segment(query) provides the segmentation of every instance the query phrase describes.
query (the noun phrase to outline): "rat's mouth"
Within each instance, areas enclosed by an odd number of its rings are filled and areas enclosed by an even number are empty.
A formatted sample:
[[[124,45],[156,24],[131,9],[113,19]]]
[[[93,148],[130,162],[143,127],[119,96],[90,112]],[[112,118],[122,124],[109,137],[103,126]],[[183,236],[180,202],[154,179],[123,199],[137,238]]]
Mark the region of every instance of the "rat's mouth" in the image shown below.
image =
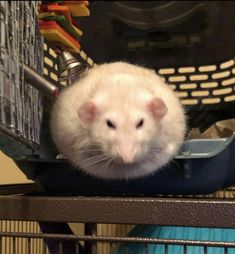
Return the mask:
[[[120,160],[115,162],[117,163],[116,164],[124,166],[122,165],[133,165],[137,163],[135,161],[131,162],[127,162]]]
[[[128,162],[123,159],[122,157],[118,156],[114,158],[113,161],[116,165],[125,166],[125,165],[127,166],[131,166],[141,162],[142,160],[143,162],[143,158],[136,158],[132,161],[130,162],[129,160]]]

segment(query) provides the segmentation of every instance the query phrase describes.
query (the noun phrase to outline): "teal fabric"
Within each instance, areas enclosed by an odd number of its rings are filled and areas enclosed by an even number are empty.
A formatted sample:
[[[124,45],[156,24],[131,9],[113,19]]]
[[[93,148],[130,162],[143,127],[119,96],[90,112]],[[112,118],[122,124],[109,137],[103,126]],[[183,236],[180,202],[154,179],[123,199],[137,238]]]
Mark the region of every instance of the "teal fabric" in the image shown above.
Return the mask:
[[[146,237],[166,239],[191,240],[219,241],[230,242],[235,242],[235,229],[209,228],[184,227],[162,226],[155,226],[137,225],[127,236],[140,237]],[[111,254],[126,254],[124,253],[133,254],[146,254],[144,253],[153,254],[165,254],[164,245],[156,244],[148,244],[148,250],[146,253],[144,244],[133,243],[129,244],[128,253],[125,244],[120,244]],[[168,254],[183,254],[184,252],[183,246],[175,245],[168,245]],[[205,254],[203,247],[197,246],[187,246],[187,254]],[[224,248],[212,247],[207,247],[207,254],[225,254]],[[235,254],[235,249],[231,248],[228,248],[227,254]]]

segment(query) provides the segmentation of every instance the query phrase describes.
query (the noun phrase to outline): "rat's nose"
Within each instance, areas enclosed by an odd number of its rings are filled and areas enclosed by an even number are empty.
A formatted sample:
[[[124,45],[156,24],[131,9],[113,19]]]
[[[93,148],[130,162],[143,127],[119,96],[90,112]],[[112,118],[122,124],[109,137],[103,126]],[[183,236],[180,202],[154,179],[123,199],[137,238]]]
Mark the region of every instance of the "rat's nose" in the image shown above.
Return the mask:
[[[136,151],[136,147],[130,147],[123,145],[125,146],[119,147],[118,151],[119,149],[119,155],[124,163],[129,164],[133,163],[134,161]]]

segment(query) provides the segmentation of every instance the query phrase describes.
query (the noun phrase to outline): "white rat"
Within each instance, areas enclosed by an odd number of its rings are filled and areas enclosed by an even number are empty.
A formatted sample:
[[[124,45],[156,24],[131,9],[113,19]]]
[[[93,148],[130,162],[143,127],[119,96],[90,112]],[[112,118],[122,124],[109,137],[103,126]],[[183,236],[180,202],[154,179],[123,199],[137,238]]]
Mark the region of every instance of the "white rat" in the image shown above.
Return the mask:
[[[84,77],[61,93],[52,111],[51,128],[52,137],[58,149],[71,163],[85,172],[97,177],[111,179],[123,178],[127,179],[140,177],[151,174],[169,162],[176,154],[184,140],[186,125],[184,110],[178,98],[169,86],[164,83],[160,77],[156,75],[154,71],[138,66],[122,62],[103,64],[90,69]]]

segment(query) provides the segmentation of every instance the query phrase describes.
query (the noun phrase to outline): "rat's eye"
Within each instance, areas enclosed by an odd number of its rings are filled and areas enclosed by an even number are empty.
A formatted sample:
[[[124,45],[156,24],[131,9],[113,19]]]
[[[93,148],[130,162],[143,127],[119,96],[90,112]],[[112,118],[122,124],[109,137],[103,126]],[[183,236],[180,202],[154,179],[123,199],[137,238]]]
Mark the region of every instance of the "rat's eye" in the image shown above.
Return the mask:
[[[144,123],[144,120],[142,118],[136,125],[137,130],[138,129],[142,127]]]
[[[116,129],[116,127],[110,120],[106,120],[106,123],[109,128]]]

